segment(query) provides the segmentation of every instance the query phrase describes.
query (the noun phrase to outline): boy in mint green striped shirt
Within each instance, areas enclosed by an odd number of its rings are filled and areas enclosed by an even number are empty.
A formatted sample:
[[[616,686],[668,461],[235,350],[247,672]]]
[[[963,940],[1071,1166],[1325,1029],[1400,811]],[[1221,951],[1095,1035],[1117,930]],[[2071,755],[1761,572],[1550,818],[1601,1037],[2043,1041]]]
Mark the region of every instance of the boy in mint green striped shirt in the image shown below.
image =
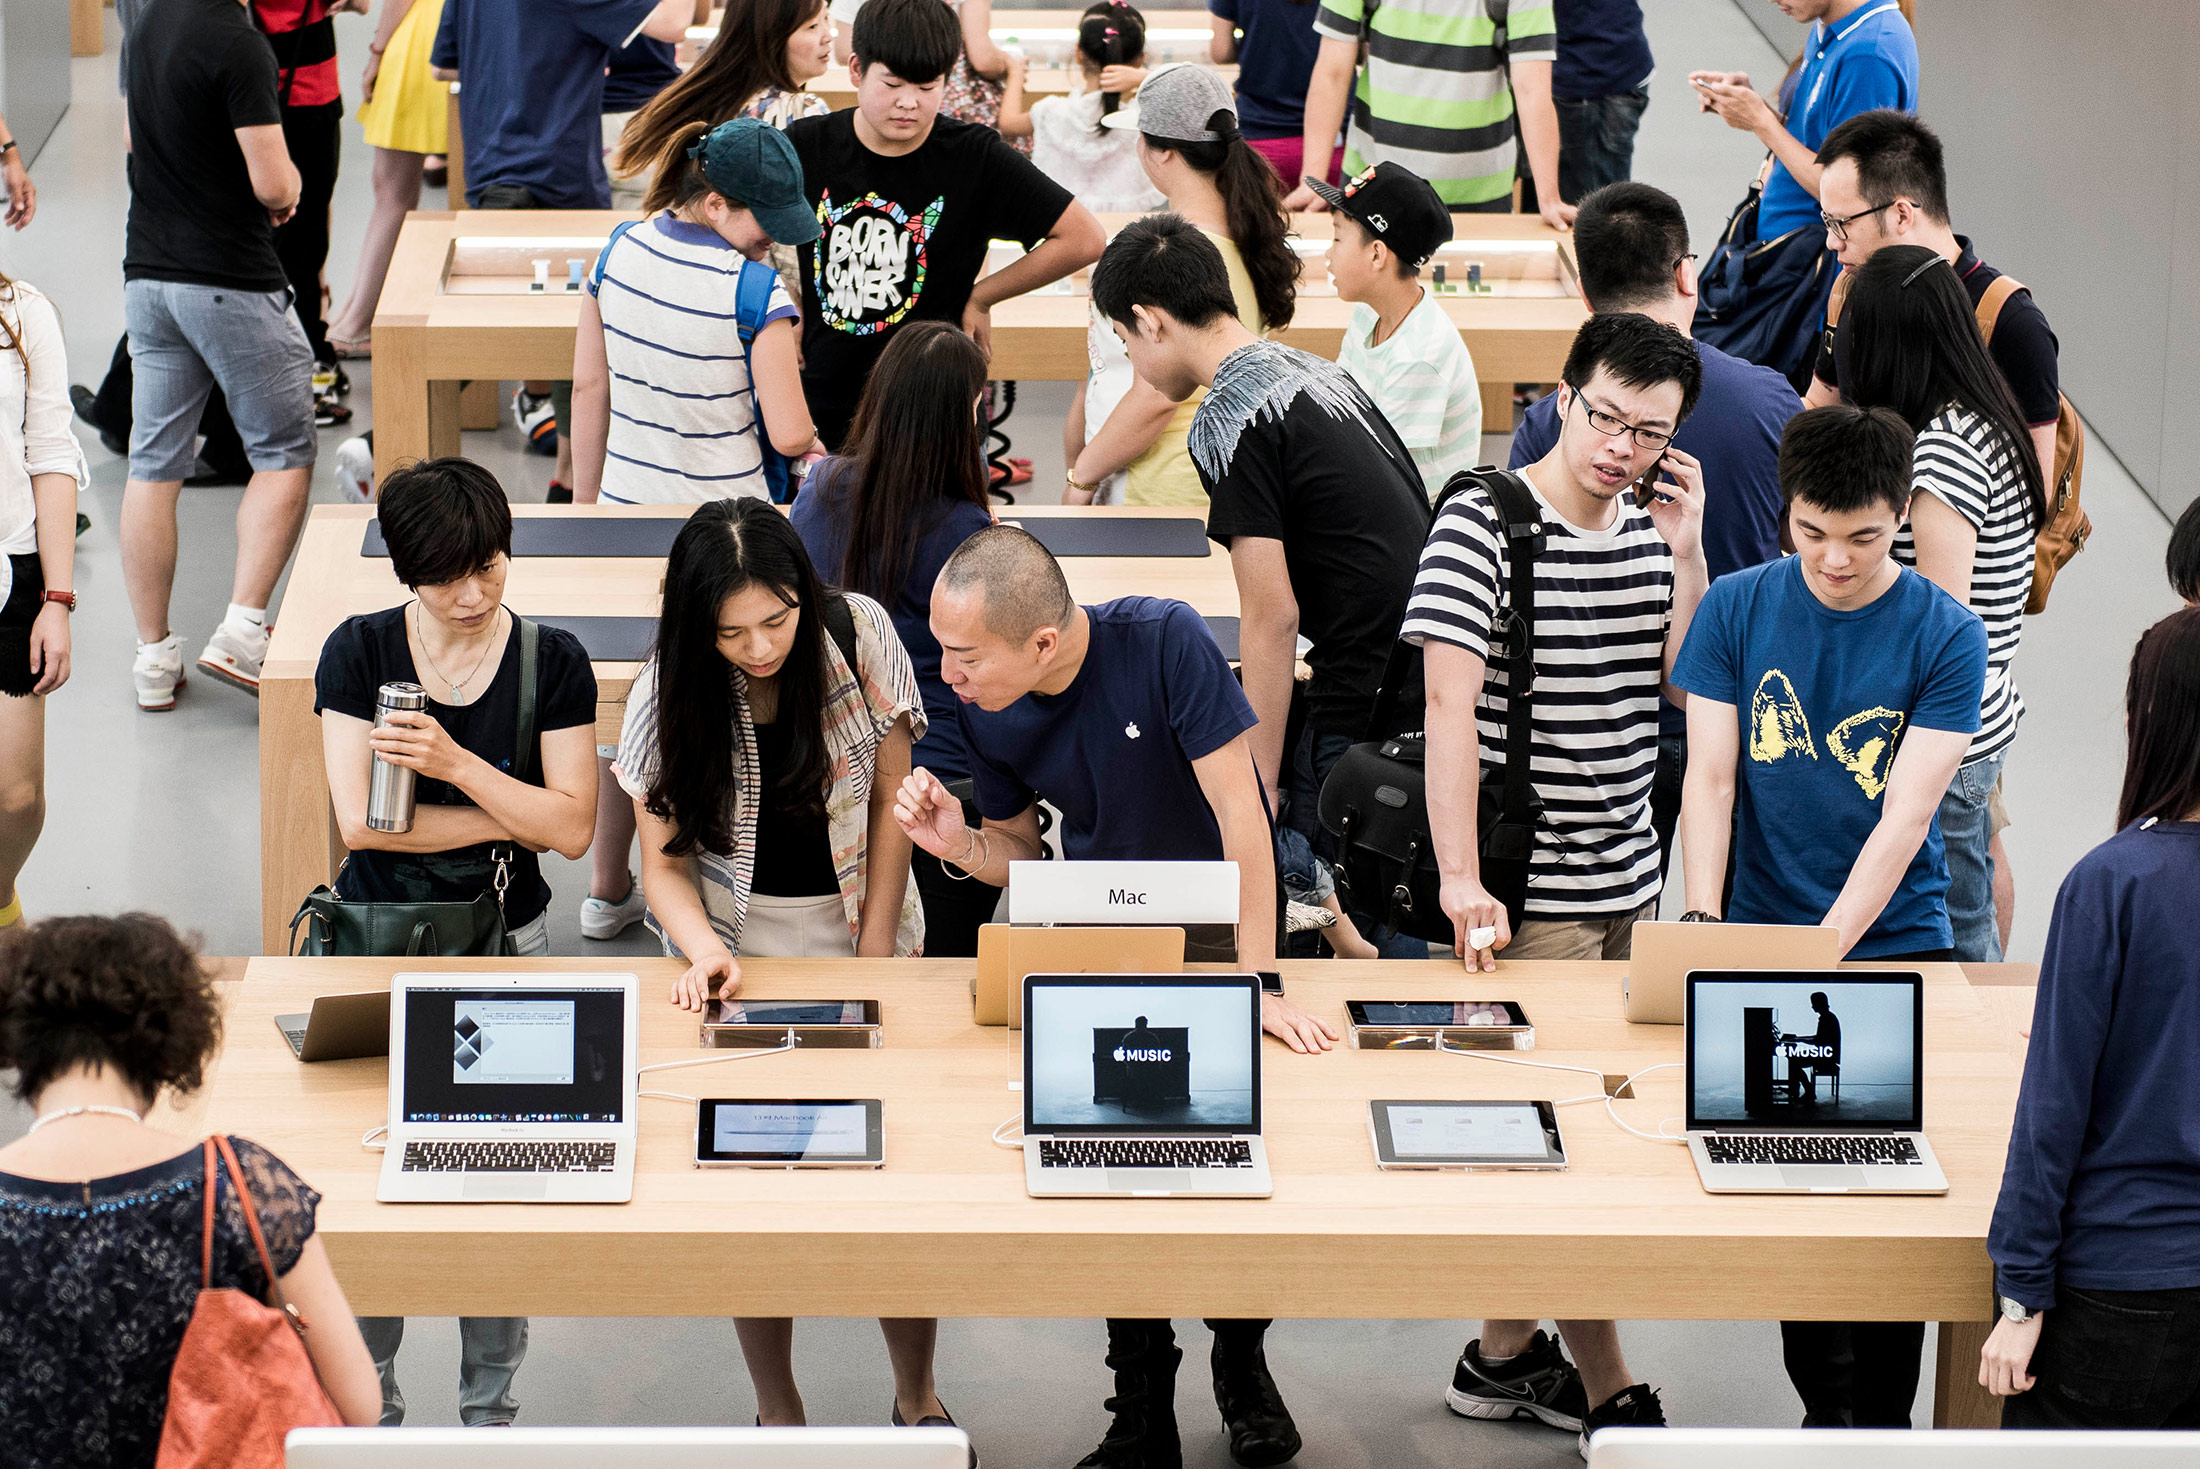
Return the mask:
[[[1452,217],[1430,184],[1393,162],[1366,167],[1340,189],[1310,178],[1308,184],[1337,217],[1326,262],[1340,298],[1356,303],[1337,361],[1367,392],[1413,457],[1432,502],[1452,475],[1479,463],[1482,413],[1477,375],[1458,329],[1419,278],[1420,269],[1453,234]]]
[[[1524,144],[1544,216],[1557,228],[1571,225],[1572,208],[1560,202],[1557,182],[1558,134],[1550,81],[1557,36],[1551,0],[1322,0],[1313,26],[1322,39],[1305,106],[1305,158],[1326,156],[1350,110],[1344,170],[1350,176],[1379,161],[1395,162],[1428,181],[1452,211],[1510,212],[1520,147]],[[1320,208],[1317,195],[1302,186],[1286,201],[1291,208]],[[1358,66],[1358,44],[1367,41],[1367,65]]]

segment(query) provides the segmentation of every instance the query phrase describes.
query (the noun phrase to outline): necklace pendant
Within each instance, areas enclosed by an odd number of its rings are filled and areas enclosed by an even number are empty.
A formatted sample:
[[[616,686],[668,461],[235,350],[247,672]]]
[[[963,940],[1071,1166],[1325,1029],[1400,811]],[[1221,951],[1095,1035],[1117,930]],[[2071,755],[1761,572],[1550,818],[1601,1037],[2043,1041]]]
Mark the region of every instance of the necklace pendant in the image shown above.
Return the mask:
[[[462,686],[454,682],[451,686],[451,693],[450,702],[454,705],[461,704],[463,696]]]

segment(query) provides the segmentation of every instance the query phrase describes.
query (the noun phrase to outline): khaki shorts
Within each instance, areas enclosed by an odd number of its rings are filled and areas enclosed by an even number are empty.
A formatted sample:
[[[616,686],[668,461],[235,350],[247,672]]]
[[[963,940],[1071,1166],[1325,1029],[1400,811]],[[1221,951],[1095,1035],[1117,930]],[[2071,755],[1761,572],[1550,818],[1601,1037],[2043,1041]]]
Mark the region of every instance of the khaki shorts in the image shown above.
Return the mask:
[[[2012,823],[2003,798],[2003,783],[2005,776],[1998,775],[1996,782],[1989,794],[1987,805],[1990,827],[1990,837],[1997,836]]]
[[[1635,922],[1655,919],[1658,905],[1654,900],[1636,912],[1574,920],[1527,918],[1499,957],[1506,960],[1569,961],[1621,960],[1631,957],[1631,932]]]

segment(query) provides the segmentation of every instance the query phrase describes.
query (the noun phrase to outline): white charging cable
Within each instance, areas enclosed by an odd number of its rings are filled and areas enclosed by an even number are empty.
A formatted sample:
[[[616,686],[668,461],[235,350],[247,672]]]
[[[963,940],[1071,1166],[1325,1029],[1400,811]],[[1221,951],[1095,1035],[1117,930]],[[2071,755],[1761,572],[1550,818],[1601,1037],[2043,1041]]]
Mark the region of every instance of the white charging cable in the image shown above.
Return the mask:
[[[795,1049],[797,1044],[794,1029],[789,1026],[784,1044],[772,1048],[656,1063],[638,1068],[638,1074],[659,1071],[739,1061],[784,1053]],[[666,1091],[640,1090],[638,1096],[695,1103],[699,1102],[700,1098]]]
[[[991,1140],[996,1146],[1012,1150],[1023,1151],[1023,1141],[1021,1136],[1022,1114],[1020,1113],[998,1124],[992,1133]],[[1003,1135],[1011,1128],[1016,1129],[1018,1136],[1013,1139]]]
[[[1633,1126],[1620,1117],[1615,1106],[1617,1095],[1630,1089],[1635,1081],[1654,1072],[1679,1066],[1684,1063],[1671,1062],[1655,1064],[1627,1077],[1609,1093],[1603,1089],[1605,1077],[1601,1071],[1567,1064],[1528,1060],[1520,1057],[1500,1055],[1487,1050],[1452,1045],[1442,1035],[1438,1035],[1436,1048],[1445,1053],[1466,1058],[1546,1069],[1573,1072],[1594,1077],[1600,1084],[1599,1093],[1553,1101],[1553,1107],[1597,1101],[1603,1102],[1612,1121],[1624,1131],[1642,1139],[1686,1145],[1687,1139],[1664,1132],[1665,1122],[1679,1119],[1661,1119],[1658,1132],[1646,1132]]]
[[[377,1151],[386,1151],[387,1124],[381,1124],[367,1130],[360,1139],[362,1148]]]

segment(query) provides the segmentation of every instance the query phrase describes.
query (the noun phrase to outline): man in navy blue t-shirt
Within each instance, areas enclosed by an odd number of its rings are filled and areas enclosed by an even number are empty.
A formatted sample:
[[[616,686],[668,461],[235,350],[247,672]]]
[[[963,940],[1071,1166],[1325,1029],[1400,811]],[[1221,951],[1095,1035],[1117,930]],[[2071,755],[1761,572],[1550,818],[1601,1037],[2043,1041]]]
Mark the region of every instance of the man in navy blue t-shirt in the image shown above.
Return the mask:
[[[1552,75],[1552,91],[1560,135],[1558,182],[1563,201],[1577,206],[1599,187],[1630,179],[1634,141],[1649,95],[1648,84],[1654,64],[1639,0],[1554,0],[1557,48]]]
[[[1785,377],[1697,341],[1703,377],[1697,406],[1675,435],[1674,447],[1701,463],[1706,504],[1701,537],[1712,580],[1778,557],[1782,496],[1777,468],[1781,431],[1803,405]],[[1591,311],[1640,313],[1690,336],[1698,289],[1686,217],[1677,200],[1648,184],[1628,182],[1601,189],[1580,202],[1574,237],[1581,286]],[[1688,757],[1687,723],[1679,707],[1661,700],[1658,757],[1651,793],[1652,824],[1659,840],[1661,875],[1669,865]],[[1513,438],[1508,466],[1516,471],[1545,457],[1560,436],[1556,393],[1527,408]]]
[[[968,829],[959,803],[929,770],[915,768],[897,796],[896,819],[915,844],[982,882],[1007,885],[1012,861],[1040,858],[1039,798],[1062,813],[1061,846],[1068,859],[1235,861],[1240,873],[1238,964],[1251,970],[1274,962],[1278,895],[1272,832],[1247,735],[1257,719],[1202,618],[1183,602],[1138,596],[1080,608],[1053,556],[1017,526],[993,526],[970,537],[948,559],[933,588],[929,621],[942,650],[941,676],[958,700],[983,828]],[[1094,1462],[1160,1462],[1159,1450],[1176,1445],[1172,1387],[1178,1353],[1169,1321],[1109,1320],[1109,1363],[1117,1373],[1116,1420]],[[1266,1321],[1209,1321],[1217,1340],[1214,1362],[1217,1396],[1234,1444],[1258,1446],[1256,1462],[1279,1463],[1296,1453],[1300,1438],[1267,1371],[1263,1348]],[[1263,1026],[1298,1052],[1327,1050],[1337,1032],[1277,994],[1263,994]]]
[[[466,196],[470,207],[608,209],[612,204],[604,163],[601,124],[606,68],[611,56],[639,37],[678,43],[689,25],[708,20],[708,7],[700,0],[446,0],[432,54],[435,68],[460,80],[460,121],[465,143]]]
[[[1686,693],[1691,755],[1681,819],[1688,920],[1835,926],[1844,958],[1907,963],[1952,959],[1947,867],[1936,817],[1941,799],[1976,732],[1988,650],[1984,625],[1967,607],[1889,554],[1911,493],[1912,432],[1887,409],[1829,405],[1800,414],[1784,434],[1780,464],[1796,554],[1715,581],[1701,602],[1671,681]],[[1783,1322],[1784,1364],[1806,1407],[1805,1426],[1907,1426],[1920,1368],[1924,1325],[1912,1322]],[[1735,853],[1731,900],[1722,903],[1730,836]]]

